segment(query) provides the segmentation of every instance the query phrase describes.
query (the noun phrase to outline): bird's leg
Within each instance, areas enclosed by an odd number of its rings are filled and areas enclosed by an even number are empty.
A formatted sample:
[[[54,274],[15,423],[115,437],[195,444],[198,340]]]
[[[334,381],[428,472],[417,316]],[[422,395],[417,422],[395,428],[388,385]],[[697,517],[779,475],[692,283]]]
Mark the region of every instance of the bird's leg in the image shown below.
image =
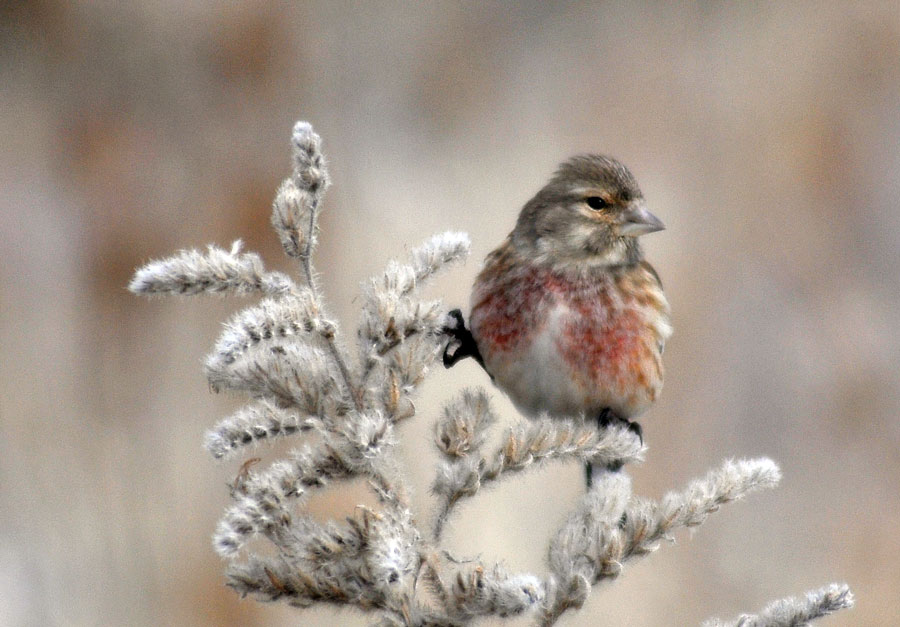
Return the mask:
[[[450,368],[463,358],[472,357],[484,368],[484,362],[473,336],[466,326],[460,309],[454,309],[448,313],[449,322],[442,329],[443,333],[450,338],[443,352],[443,363],[446,368]]]
[[[643,445],[642,427],[636,422],[630,421],[617,415],[609,408],[603,408],[597,418],[598,430],[604,431],[612,425],[619,424],[624,424],[628,430],[635,434]],[[591,487],[595,470],[592,463],[588,462],[585,467],[587,488]],[[605,469],[609,472],[617,472],[622,469],[623,464],[621,461],[605,466]]]

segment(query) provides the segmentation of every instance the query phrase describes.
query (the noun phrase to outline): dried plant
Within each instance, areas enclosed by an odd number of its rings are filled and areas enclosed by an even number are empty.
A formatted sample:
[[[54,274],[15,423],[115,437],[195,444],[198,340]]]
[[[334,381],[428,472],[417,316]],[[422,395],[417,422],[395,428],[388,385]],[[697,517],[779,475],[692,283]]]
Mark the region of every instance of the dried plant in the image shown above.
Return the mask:
[[[412,252],[406,264],[394,262],[365,286],[355,351],[350,351],[324,308],[312,262],[318,231],[317,220],[329,181],[319,138],[308,123],[298,122],[292,133],[293,174],[278,188],[271,221],[287,255],[299,261],[303,281],[299,284],[284,274],[266,271],[258,255],[242,252],[238,241],[229,250],[185,251],[137,270],[129,289],[141,294],[259,293],[264,300],[231,317],[204,366],[212,389],[246,392],[250,403],[208,431],[205,446],[216,459],[229,458],[262,442],[305,434],[303,442],[287,457],[262,470],[250,469],[256,458],[246,461],[232,487],[233,504],[226,510],[214,534],[215,549],[228,560],[227,583],[241,594],[303,607],[319,602],[353,606],[376,614],[385,625],[464,625],[482,617],[531,614],[537,624],[552,625],[566,611],[582,607],[594,584],[620,576],[627,560],[652,553],[679,528],[699,526],[719,506],[780,482],[780,469],[768,459],[727,461],[717,470],[656,502],[633,496],[627,475],[623,471],[602,473],[550,541],[547,574],[508,573],[498,564],[456,561],[441,549],[441,535],[457,503],[473,496],[486,484],[552,460],[592,461],[609,468],[640,460],[645,452],[641,441],[630,431],[614,427],[601,432],[591,425],[546,417],[511,427],[497,448],[485,451],[487,434],[497,421],[484,390],[465,390],[447,404],[436,424],[434,442],[442,458],[432,487],[437,503],[429,526],[415,517],[395,451],[395,424],[414,415],[413,395],[443,347],[445,312],[439,301],[421,299],[420,289],[434,273],[468,254],[469,238],[460,232],[437,235]],[[832,586],[801,599],[778,601],[756,616],[744,616],[727,625],[798,625],[853,603],[847,587]],[[361,506],[346,520],[321,524],[303,510],[304,498],[328,485],[361,477],[368,480],[378,507]],[[256,551],[255,540],[272,545]]]
[[[848,586],[841,584],[834,584],[806,593],[803,598],[791,597],[772,602],[757,615],[744,615],[732,621],[711,620],[704,623],[704,627],[798,627],[807,624],[813,620],[843,609],[853,607],[854,599]]]

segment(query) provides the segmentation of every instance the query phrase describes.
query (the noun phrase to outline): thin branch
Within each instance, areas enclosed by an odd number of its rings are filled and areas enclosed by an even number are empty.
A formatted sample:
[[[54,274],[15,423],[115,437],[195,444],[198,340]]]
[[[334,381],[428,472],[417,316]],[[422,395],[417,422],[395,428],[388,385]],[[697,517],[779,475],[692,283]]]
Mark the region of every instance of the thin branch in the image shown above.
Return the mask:
[[[833,583],[820,589],[809,591],[802,597],[790,597],[772,602],[756,615],[743,615],[731,621],[722,621],[714,619],[704,622],[704,627],[803,627],[812,621],[843,609],[852,608],[855,602],[854,596],[846,584]]]
[[[309,123],[300,121],[295,124],[292,134],[292,146],[294,169],[292,177],[283,184],[274,204],[272,222],[281,239],[286,252],[290,255],[299,257],[304,275],[315,302],[321,302],[320,291],[316,283],[311,258],[316,239],[317,219],[321,202],[329,182],[328,172],[321,150],[321,140]],[[330,355],[339,371],[349,398],[358,412],[364,411],[360,394],[353,380],[344,358],[336,343],[334,328],[323,335]],[[303,215],[307,215],[307,231],[304,236],[298,225]],[[305,242],[302,252],[297,249],[297,242]]]
[[[781,479],[780,469],[771,460],[763,458],[755,460],[728,461],[702,479],[692,481],[685,491],[668,493],[659,503],[633,498],[625,509],[619,527],[609,532],[607,517],[601,515],[591,516],[592,509],[605,508],[606,499],[598,501],[598,505],[586,507],[584,515],[570,519],[560,530],[551,545],[550,560],[554,573],[547,585],[555,590],[539,622],[545,627],[553,624],[565,610],[581,606],[589,593],[591,585],[605,579],[612,579],[621,575],[623,563],[629,559],[649,554],[657,549],[661,541],[669,538],[676,528],[699,526],[723,504],[739,499],[756,490],[774,487]],[[584,499],[593,498],[590,492]]]
[[[311,259],[313,244],[313,234],[316,227],[317,208],[318,202],[314,202],[309,213],[308,237],[305,248],[300,257],[302,267],[307,283],[311,290],[317,292],[316,286],[314,280],[311,264]]]
[[[445,524],[455,504],[464,497],[471,497],[485,484],[495,481],[507,473],[518,472],[551,460],[576,459],[580,461],[595,460],[606,464],[614,462],[626,463],[640,460],[644,449],[637,436],[624,428],[612,428],[600,433],[594,428],[559,419],[544,419],[509,432],[503,444],[490,457],[478,458],[467,457],[454,461],[445,461],[439,467],[439,473],[432,487],[433,492],[443,497],[433,527],[433,536],[436,542],[440,537]]]

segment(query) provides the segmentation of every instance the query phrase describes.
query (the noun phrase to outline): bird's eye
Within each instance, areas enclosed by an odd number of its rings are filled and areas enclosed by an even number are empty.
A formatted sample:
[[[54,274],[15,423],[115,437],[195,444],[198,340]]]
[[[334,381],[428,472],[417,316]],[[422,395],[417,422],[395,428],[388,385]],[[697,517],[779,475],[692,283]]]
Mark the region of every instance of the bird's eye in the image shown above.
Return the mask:
[[[586,198],[586,203],[591,209],[596,210],[600,210],[605,208],[609,205],[604,199],[598,196],[592,196]]]

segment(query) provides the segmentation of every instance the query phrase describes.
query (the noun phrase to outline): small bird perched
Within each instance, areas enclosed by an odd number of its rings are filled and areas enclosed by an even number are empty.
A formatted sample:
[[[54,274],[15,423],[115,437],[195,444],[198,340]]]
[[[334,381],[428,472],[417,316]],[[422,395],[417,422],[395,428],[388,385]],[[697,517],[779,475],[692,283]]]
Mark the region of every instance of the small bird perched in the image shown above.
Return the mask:
[[[584,417],[596,419],[601,428],[620,421],[641,436],[640,426],[630,420],[642,414],[657,398],[663,383],[662,351],[671,331],[669,308],[658,274],[644,259],[637,237],[664,229],[663,223],[647,210],[642,194],[631,172],[614,158],[583,154],[562,164],[546,186],[526,203],[511,234],[487,259],[473,286],[468,331],[458,310],[451,312],[452,322],[445,330],[452,337],[443,356],[447,368],[465,356],[473,356],[522,413],[530,417],[545,412],[554,417]]]

